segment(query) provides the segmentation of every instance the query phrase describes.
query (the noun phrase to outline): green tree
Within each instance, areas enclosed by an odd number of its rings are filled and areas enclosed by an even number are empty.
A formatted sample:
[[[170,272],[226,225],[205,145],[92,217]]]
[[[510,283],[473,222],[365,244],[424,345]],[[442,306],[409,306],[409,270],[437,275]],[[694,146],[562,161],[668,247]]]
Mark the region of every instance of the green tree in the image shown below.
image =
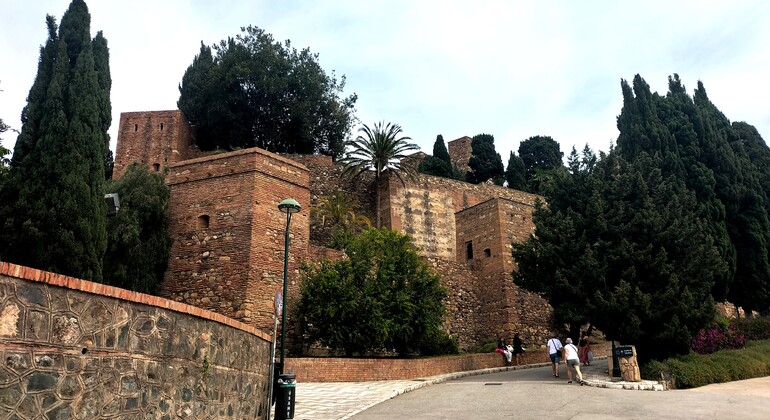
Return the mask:
[[[442,135],[438,135],[433,147],[433,156],[428,156],[422,160],[418,168],[418,172],[434,176],[448,178],[452,178],[452,163]]]
[[[349,356],[355,353],[364,354],[374,350],[396,351],[401,355],[433,349],[437,337],[450,343],[442,327],[445,310],[443,300],[447,294],[439,279],[418,256],[410,237],[387,229],[370,229],[348,241],[344,248],[347,258],[339,261],[322,261],[318,265],[304,268],[300,301],[298,307],[304,332],[311,343],[318,342],[335,350],[342,350]]]
[[[229,150],[256,146],[272,152],[311,154],[318,153],[339,158],[344,151],[343,144],[355,120],[354,107],[358,96],[341,97],[345,82],[344,76],[338,81],[333,74],[327,75],[318,62],[318,55],[312,53],[306,48],[298,51],[287,41],[283,44],[274,41],[273,36],[254,26],[242,27],[242,33],[210,47],[203,45],[184,75],[180,87],[179,108],[196,128],[198,146],[205,151],[219,148]]]
[[[376,227],[381,228],[381,209],[380,205],[381,197],[380,187],[384,173],[392,174],[404,185],[403,173],[412,178],[416,173],[415,169],[409,165],[402,165],[401,160],[406,156],[405,152],[413,150],[419,150],[418,146],[409,142],[410,137],[399,137],[402,131],[401,125],[379,122],[370,129],[365,123],[358,131],[364,135],[358,135],[356,139],[346,142],[346,146],[350,149],[340,161],[344,167],[342,175],[355,178],[366,172],[373,171],[375,176],[376,194]]]
[[[49,38],[41,50],[37,76],[28,96],[28,102],[22,114],[22,128],[15,147],[10,174],[1,194],[4,205],[0,219],[4,222],[0,234],[0,256],[3,260],[91,280],[100,281],[102,274],[102,260],[106,246],[106,212],[103,199],[105,176],[104,161],[106,154],[106,129],[99,110],[100,100],[106,98],[99,84],[99,76],[90,35],[90,16],[84,0],[73,0],[62,18],[58,34],[55,21],[51,16],[47,17]]]
[[[150,171],[146,165],[132,163],[122,177],[107,184],[107,192],[119,194],[120,210],[108,219],[108,245],[104,258],[104,282],[121,288],[154,295],[158,290],[167,266],[171,240],[168,234],[168,211],[169,190],[164,181],[164,175]]]
[[[523,162],[525,170],[525,176],[527,180],[526,191],[545,195],[549,187],[552,183],[555,172],[563,168],[562,162],[563,152],[561,152],[559,143],[549,136],[533,136],[520,143],[519,150],[519,156]]]
[[[5,176],[8,170],[8,166],[11,160],[5,157],[10,153],[10,150],[2,146],[2,137],[0,137],[0,191],[2,188],[2,183]],[[3,122],[2,117],[0,119],[0,135],[1,135],[12,128]]]
[[[478,183],[485,182],[490,179],[494,180],[497,184],[502,184],[504,173],[504,168],[500,154],[496,152],[494,144],[494,136],[487,134],[478,134],[472,138],[471,146],[472,148],[472,154],[468,164],[471,170],[469,174],[469,178],[471,182]]]
[[[358,204],[351,194],[339,191],[336,191],[329,196],[322,199],[317,206],[311,209],[311,224],[321,229],[331,228],[331,247],[337,249],[344,245],[344,241],[351,235],[355,234],[364,229],[371,227],[371,222],[366,216],[356,213]]]
[[[520,190],[525,190],[526,186],[525,169],[523,161],[520,157],[515,155],[511,150],[505,174],[505,178],[508,183],[509,188]]]

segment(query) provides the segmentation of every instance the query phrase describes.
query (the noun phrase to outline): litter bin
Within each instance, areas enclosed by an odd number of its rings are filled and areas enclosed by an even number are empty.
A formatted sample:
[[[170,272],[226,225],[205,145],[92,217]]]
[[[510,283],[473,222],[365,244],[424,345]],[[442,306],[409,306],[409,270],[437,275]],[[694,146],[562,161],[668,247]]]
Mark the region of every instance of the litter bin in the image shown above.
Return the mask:
[[[279,376],[276,400],[275,415],[275,420],[294,419],[295,401],[295,393],[296,385],[295,374],[289,373],[284,373]]]

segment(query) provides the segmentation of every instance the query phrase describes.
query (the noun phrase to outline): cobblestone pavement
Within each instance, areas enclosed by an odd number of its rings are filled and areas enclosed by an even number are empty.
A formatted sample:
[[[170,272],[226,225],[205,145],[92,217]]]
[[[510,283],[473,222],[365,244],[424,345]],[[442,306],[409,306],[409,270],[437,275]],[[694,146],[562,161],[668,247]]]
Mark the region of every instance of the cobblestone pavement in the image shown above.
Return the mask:
[[[346,419],[377,404],[404,393],[426,386],[468,376],[548,366],[548,362],[521,366],[510,366],[447,374],[410,380],[373,381],[369,382],[297,383],[296,393],[295,420],[321,420]],[[597,358],[591,366],[583,366],[581,369],[587,386],[621,389],[648,390],[663,390],[663,385],[655,381],[627,382],[612,379],[608,370],[607,358]],[[562,375],[566,375],[566,368],[563,363],[560,368]]]

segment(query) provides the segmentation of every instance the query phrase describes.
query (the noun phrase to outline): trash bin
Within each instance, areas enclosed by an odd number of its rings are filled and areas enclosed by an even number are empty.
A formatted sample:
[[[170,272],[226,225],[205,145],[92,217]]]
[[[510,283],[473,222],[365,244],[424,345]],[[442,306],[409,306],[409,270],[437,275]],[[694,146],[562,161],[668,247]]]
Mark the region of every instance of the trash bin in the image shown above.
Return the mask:
[[[279,376],[276,400],[275,415],[275,420],[293,419],[295,406],[295,393],[296,385],[295,374],[291,373],[284,373]]]

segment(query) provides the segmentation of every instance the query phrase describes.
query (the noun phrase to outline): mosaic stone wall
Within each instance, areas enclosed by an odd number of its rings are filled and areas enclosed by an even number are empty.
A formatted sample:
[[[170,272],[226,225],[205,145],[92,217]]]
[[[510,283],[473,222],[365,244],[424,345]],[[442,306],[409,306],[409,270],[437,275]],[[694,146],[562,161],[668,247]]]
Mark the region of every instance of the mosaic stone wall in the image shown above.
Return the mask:
[[[85,292],[83,288],[133,297],[138,296],[174,306],[180,303],[0,262],[0,408],[0,418],[27,419],[93,419],[110,418],[133,419],[221,419],[266,418],[270,343],[264,337],[206,318],[124,299]],[[81,291],[5,275],[20,268],[42,277],[76,284]],[[198,309],[202,315],[211,314]]]

